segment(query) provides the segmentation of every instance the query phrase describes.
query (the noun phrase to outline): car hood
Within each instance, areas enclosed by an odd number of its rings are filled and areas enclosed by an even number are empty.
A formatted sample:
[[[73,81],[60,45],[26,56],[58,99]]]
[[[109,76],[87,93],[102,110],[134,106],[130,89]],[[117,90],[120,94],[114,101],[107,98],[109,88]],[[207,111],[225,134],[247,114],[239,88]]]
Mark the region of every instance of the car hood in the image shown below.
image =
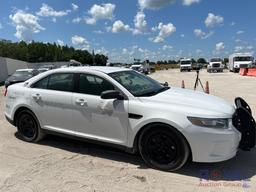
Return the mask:
[[[20,82],[25,81],[31,78],[33,76],[11,76],[5,81],[14,82]]]
[[[205,117],[208,115],[209,117],[228,118],[232,116],[235,111],[235,107],[221,98],[201,92],[173,87],[154,96],[148,97],[143,98],[144,101],[153,103],[157,105],[162,105],[166,110],[168,108],[173,110],[177,110],[177,112],[182,111],[182,113],[186,113],[187,115],[191,115],[201,117]]]

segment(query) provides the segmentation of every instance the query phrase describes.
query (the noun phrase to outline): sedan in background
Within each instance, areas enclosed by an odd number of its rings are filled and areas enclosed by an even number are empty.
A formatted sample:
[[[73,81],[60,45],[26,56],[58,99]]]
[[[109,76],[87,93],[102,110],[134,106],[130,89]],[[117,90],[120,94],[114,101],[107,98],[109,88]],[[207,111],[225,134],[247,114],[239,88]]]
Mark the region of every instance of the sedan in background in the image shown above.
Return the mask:
[[[23,82],[39,74],[39,71],[35,69],[18,69],[20,70],[16,70],[16,72],[9,77],[7,79],[5,82],[5,86],[6,88],[11,85],[17,83]]]

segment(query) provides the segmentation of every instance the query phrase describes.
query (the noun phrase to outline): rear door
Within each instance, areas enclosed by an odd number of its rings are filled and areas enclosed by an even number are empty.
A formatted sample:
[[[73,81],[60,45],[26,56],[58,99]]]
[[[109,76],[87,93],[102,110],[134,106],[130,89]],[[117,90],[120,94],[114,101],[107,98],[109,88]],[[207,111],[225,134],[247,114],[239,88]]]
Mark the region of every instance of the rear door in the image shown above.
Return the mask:
[[[77,135],[93,139],[112,143],[124,145],[127,140],[128,114],[128,100],[119,100],[111,99],[103,100],[100,96],[103,91],[110,90],[114,90],[115,88],[112,83],[105,79],[96,75],[90,74],[80,74],[78,79],[79,83],[78,84],[77,93],[74,93],[72,101],[74,108],[73,114],[73,118],[75,123],[75,130]]]
[[[72,119],[72,97],[74,86],[74,74],[70,73],[56,73],[58,74],[53,74],[39,81],[32,86],[31,94],[31,98],[33,105],[33,107],[42,127],[43,128],[63,132],[69,132],[73,131],[73,127],[74,125]]]

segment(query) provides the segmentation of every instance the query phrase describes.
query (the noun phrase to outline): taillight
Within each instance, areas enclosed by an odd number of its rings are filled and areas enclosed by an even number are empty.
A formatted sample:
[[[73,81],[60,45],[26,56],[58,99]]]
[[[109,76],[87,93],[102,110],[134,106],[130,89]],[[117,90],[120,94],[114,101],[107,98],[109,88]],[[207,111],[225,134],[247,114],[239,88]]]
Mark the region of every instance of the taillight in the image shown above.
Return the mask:
[[[4,95],[5,98],[7,95],[8,90],[9,89],[5,88]]]

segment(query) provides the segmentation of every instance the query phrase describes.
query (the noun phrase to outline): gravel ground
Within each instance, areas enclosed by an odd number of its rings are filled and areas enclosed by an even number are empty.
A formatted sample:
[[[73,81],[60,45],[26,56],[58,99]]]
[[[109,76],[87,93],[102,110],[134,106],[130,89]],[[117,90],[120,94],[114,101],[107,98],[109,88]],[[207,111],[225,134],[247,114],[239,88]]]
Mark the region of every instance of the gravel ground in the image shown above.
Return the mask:
[[[226,162],[210,164],[196,163],[189,162],[183,169],[173,173],[157,171],[146,167],[140,157],[135,155],[131,155],[118,150],[55,136],[49,136],[41,142],[37,144],[25,143],[17,138],[16,129],[6,122],[4,118],[4,101],[1,93],[0,101],[0,191],[6,192],[13,191],[27,192],[34,191],[70,192],[98,191],[164,191],[207,191],[211,192],[220,191],[256,191],[256,150],[245,152],[239,151],[236,157]],[[255,118],[256,110],[256,78],[252,77],[244,77],[234,74],[226,72],[217,74],[209,74],[202,70],[200,77],[202,82],[209,81],[210,87],[210,93],[222,97],[231,102],[237,96],[243,97],[251,105]],[[195,72],[181,73],[177,70],[170,70],[166,71],[160,71],[151,75],[153,78],[163,82],[167,81],[171,86],[181,86],[181,81],[184,80],[186,88],[192,88],[196,77]],[[202,173],[209,176],[210,180],[200,180]],[[3,93],[3,86],[0,90]]]

